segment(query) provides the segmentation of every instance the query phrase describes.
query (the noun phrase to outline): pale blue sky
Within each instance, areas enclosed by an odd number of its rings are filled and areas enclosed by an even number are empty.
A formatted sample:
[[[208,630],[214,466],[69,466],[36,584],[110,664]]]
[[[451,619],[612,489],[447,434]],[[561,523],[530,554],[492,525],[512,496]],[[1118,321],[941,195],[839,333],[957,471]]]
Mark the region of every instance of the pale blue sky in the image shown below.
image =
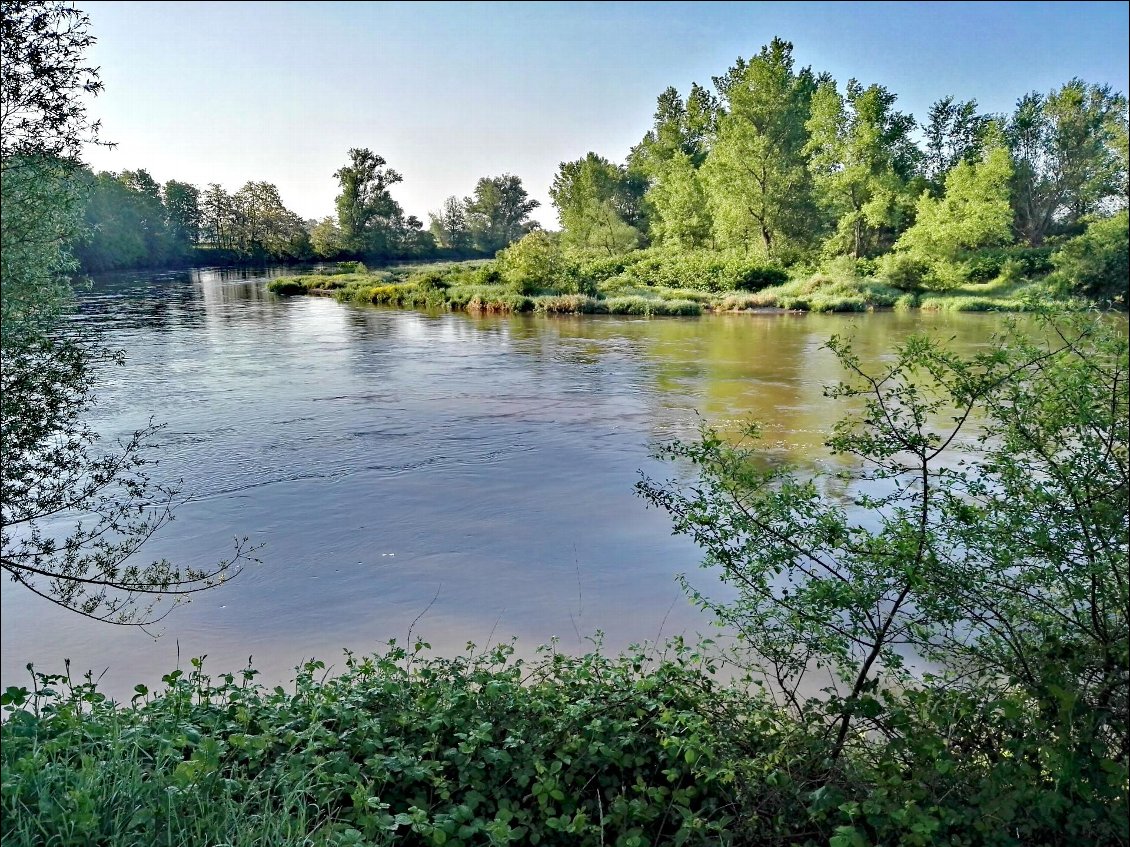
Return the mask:
[[[337,187],[332,175],[352,147],[370,147],[405,176],[393,193],[408,212],[424,220],[449,194],[468,195],[479,176],[515,173],[543,206],[535,216],[549,227],[557,225],[547,191],[559,163],[593,150],[619,162],[651,125],[656,96],[670,84],[685,94],[694,80],[707,85],[739,56],[749,57],[776,35],[792,41],[798,65],[886,86],[899,95],[899,107],[923,120],[930,103],[947,94],[976,99],[985,111],[1007,111],[1026,91],[1048,91],[1074,77],[1128,91],[1128,3],[391,3],[75,2],[90,15],[97,44],[90,53],[107,87],[91,108],[116,150],[89,150],[88,160],[98,170],[147,168],[159,182],[174,178],[204,186],[217,181],[232,191],[250,179],[276,183],[286,204],[304,217],[331,215]]]

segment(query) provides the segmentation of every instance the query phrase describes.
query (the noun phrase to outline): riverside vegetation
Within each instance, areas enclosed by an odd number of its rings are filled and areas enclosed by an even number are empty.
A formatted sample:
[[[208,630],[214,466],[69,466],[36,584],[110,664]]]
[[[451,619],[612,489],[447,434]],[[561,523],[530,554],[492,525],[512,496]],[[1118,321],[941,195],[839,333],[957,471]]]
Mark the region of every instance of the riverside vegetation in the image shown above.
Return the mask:
[[[863,369],[844,338],[829,343],[849,377],[830,391],[848,411],[828,442],[835,470],[804,472],[765,462],[754,441],[731,443],[708,431],[663,453],[694,473],[688,481],[641,479],[636,491],[696,541],[736,594],[727,604],[690,591],[725,626],[726,640],[567,657],[551,645],[527,661],[506,646],[436,659],[421,640],[346,662],[336,676],[317,660],[299,667],[292,687],[258,685],[254,669],[209,677],[200,658],[124,704],[108,701],[92,678],[38,673],[0,695],[0,835],[5,845],[182,845],[783,844],[1128,845],[1130,638],[1128,634],[1130,367],[1125,319],[1097,313],[1043,314],[1038,335],[1007,331],[967,359],[926,338],[911,338],[873,373]],[[1109,208],[1125,179],[1125,98],[1074,82],[1050,98],[1026,97],[1002,136],[968,104],[940,104],[935,180],[911,205],[913,149],[895,144],[899,156],[855,157],[870,115],[886,115],[882,138],[906,139],[885,89],[848,84],[846,100],[829,78],[792,70],[789,45],[778,41],[714,82],[724,104],[696,86],[686,105],[671,95],[637,155],[656,169],[637,197],[631,173],[593,157],[563,166],[554,190],[564,232],[521,234],[522,205],[500,199],[509,180],[482,186],[503,224],[482,236],[512,244],[494,264],[426,271],[416,280],[354,266],[300,284],[416,305],[504,295],[523,305],[544,288],[597,304],[669,287],[696,308],[727,290],[815,297],[795,269],[812,260],[850,268],[854,284],[923,293],[1034,275],[1041,249],[1054,269],[1044,283],[1103,300],[1126,257],[1126,211]],[[149,621],[161,599],[202,590],[238,571],[238,556],[206,571],[131,564],[134,552],[168,517],[171,492],[150,482],[142,449],[149,427],[102,456],[86,423],[95,371],[115,355],[66,331],[68,282],[88,219],[77,151],[97,137],[83,99],[102,85],[81,57],[91,42],[85,16],[67,3],[3,0],[2,400],[3,572],[19,585],[79,614],[125,624]],[[385,162],[359,149],[340,173],[339,228],[356,258],[393,254]],[[70,507],[91,516],[57,539],[43,522]],[[1094,155],[1074,172],[1074,138]],[[822,207],[824,230],[807,226]]]

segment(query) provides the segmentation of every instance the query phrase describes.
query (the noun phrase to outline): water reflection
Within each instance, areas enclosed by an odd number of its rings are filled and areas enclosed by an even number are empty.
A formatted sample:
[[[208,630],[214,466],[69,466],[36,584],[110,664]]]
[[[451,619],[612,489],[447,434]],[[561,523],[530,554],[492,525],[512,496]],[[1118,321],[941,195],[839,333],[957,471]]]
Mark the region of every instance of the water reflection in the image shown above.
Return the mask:
[[[336,657],[343,646],[364,652],[415,627],[442,651],[517,634],[529,648],[554,636],[581,650],[584,636],[603,628],[608,646],[709,628],[676,588],[675,573],[696,571],[700,553],[631,492],[640,471],[663,477],[676,472],[649,457],[656,442],[693,435],[701,420],[732,428],[748,415],[763,419],[776,455],[806,462],[816,454],[833,418],[822,389],[839,375],[824,344],[832,333],[851,333],[865,362],[882,359],[896,340],[923,329],[953,336],[965,348],[981,344],[997,322],[988,316],[725,316],[696,319],[435,315],[346,306],[324,298],[279,298],[265,292],[264,272],[210,270],[106,277],[83,297],[78,320],[127,353],[127,363],[102,379],[96,428],[111,438],[154,418],[165,422],[157,469],[164,480],[181,479],[189,499],[147,552],[197,566],[217,560],[239,535],[264,544],[261,564],[172,614],[156,643],[139,631],[99,626],[53,608],[9,583],[3,587],[3,685],[19,683],[28,659],[53,670],[68,656],[77,668],[107,669],[108,689],[120,695],[199,654],[217,671],[240,667],[251,654],[268,680],[283,680],[303,656]],[[697,573],[695,583],[710,588],[709,574]]]

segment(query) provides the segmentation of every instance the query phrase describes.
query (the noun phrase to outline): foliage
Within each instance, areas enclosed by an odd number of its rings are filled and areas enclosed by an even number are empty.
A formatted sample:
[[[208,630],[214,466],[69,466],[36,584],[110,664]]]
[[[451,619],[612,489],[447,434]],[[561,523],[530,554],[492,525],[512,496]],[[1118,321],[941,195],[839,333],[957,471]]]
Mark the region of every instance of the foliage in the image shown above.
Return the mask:
[[[399,173],[388,167],[385,159],[366,148],[351,148],[348,153],[350,162],[335,172],[334,178],[338,180],[341,190],[335,201],[342,238],[346,249],[355,253],[371,255],[389,255],[393,253],[395,224],[402,216],[402,210],[389,193],[389,188],[403,179]]]
[[[97,68],[87,65],[85,53],[96,39],[89,33],[89,17],[69,4],[31,0],[3,0],[0,29],[5,59],[0,71],[3,106],[0,110],[0,156],[7,165],[19,159],[36,158],[77,162],[83,143],[98,143],[99,123],[90,121],[86,111],[89,97],[98,95],[104,89]]]
[[[735,724],[727,735],[710,716],[733,705],[733,698],[713,680],[701,656],[681,647],[657,663],[642,651],[611,658],[595,653],[573,658],[546,647],[532,663],[516,659],[510,646],[452,659],[428,658],[417,643],[411,652],[396,646],[366,659],[349,655],[342,675],[326,678],[321,661],[302,666],[292,691],[254,686],[254,671],[210,681],[195,659],[193,672],[167,674],[165,692],[153,695],[140,685],[132,706],[119,710],[90,685],[45,677],[37,695],[12,689],[5,695],[3,825],[4,844],[54,843],[103,845],[209,843],[222,832],[226,843],[262,843],[264,829],[315,844],[604,844],[617,845],[730,843],[736,745],[748,731]]]
[[[938,200],[924,192],[918,202],[915,223],[899,239],[895,246],[930,268],[920,281],[929,287],[944,288],[952,287],[961,281],[960,271],[955,268],[961,258],[970,251],[1001,246],[1011,241],[1011,210],[1009,204],[1009,182],[1012,170],[1008,152],[1001,146],[989,146],[978,163],[961,162],[946,176],[944,196]]]
[[[481,177],[475,187],[473,196],[464,200],[464,209],[471,242],[480,253],[492,255],[532,230],[535,226],[529,219],[530,213],[541,204],[537,200],[530,199],[519,177],[509,174],[504,174],[498,177]]]
[[[670,248],[691,250],[705,246],[711,241],[713,222],[702,181],[691,157],[681,151],[676,153],[659,169],[657,178],[647,194],[647,200],[653,210],[652,233],[656,240]]]
[[[80,341],[38,336],[5,347],[2,379],[0,439],[5,459],[0,480],[2,568],[6,576],[44,598],[87,617],[114,623],[147,623],[160,613],[156,604],[165,596],[179,597],[211,586],[236,574],[243,549],[238,546],[234,557],[210,569],[179,569],[164,560],[141,566],[130,562],[143,543],[170,518],[176,491],[150,481],[143,447],[157,429],[150,424],[117,445],[117,452],[101,454],[92,450],[98,437],[84,422],[92,407],[94,369],[114,356]]]
[[[714,134],[720,105],[716,97],[696,83],[692,85],[685,103],[674,87],[668,87],[658,96],[653,128],[629,154],[628,169],[652,180],[656,179],[674,158],[685,155],[694,168],[700,168],[706,157]]]
[[[806,126],[811,136],[807,145],[815,186],[831,217],[837,221],[837,231],[825,248],[833,254],[847,253],[856,258],[873,255],[889,245],[910,214],[910,186],[921,155],[910,136],[916,125],[912,116],[895,111],[892,107],[897,97],[882,86],[874,85],[865,88],[855,80],[850,80],[842,97],[833,80],[821,82],[813,96],[811,114]]]
[[[0,564],[5,576],[51,602],[91,618],[123,624],[147,622],[162,612],[157,605],[164,596],[176,599],[234,574],[244,550],[210,570],[178,569],[164,560],[141,566],[130,561],[139,548],[169,517],[173,490],[150,482],[142,449],[156,428],[148,425],[117,445],[117,452],[94,451],[97,436],[87,424],[98,367],[121,358],[66,330],[63,318],[69,305],[69,274],[76,266],[66,247],[81,233],[77,148],[97,127],[87,125],[80,93],[98,93],[97,72],[83,65],[82,51],[92,43],[85,16],[58,3],[4,3],[3,10],[4,66],[2,111],[4,119],[2,243],[0,372]],[[122,183],[161,210],[160,188],[145,171],[123,173]]]
[[[804,473],[766,461],[749,447],[729,445],[708,429],[699,443],[674,443],[663,454],[692,463],[701,476],[693,483],[642,481],[639,493],[672,515],[675,531],[691,535],[738,593],[737,601],[721,605],[694,593],[740,639],[741,657],[784,692],[802,721],[827,721],[834,760],[879,738],[921,766],[931,742],[961,757],[982,757],[993,773],[978,802],[1000,808],[1028,790],[1044,816],[1033,827],[1112,827],[1125,844],[1125,783],[1130,747],[1128,704],[1128,444],[1130,440],[1130,363],[1124,329],[1094,315],[1046,324],[1035,341],[1013,329],[967,360],[924,337],[911,338],[879,374],[865,372],[846,341],[835,337],[829,345],[850,377],[829,391],[858,409],[837,424],[828,445],[840,469]],[[836,682],[821,698],[804,700],[796,694],[805,677],[824,668]],[[973,717],[986,723],[951,735],[956,725]],[[938,706],[963,712],[923,717]],[[897,765],[876,757],[876,774]],[[964,735],[971,748],[950,747]],[[1013,777],[1014,794],[1000,793]],[[1075,804],[1091,810],[1074,818]]]
[[[761,254],[770,259],[779,258],[788,244],[803,244],[818,233],[805,149],[808,139],[806,127],[817,82],[810,68],[795,71],[791,44],[776,38],[748,63],[740,59],[725,78],[715,80],[727,107],[719,119],[717,138],[702,169],[719,244]]]
[[[520,294],[528,295],[537,293],[544,288],[559,288],[565,266],[557,240],[554,236],[542,231],[534,231],[505,249],[499,256],[499,267],[504,281]]]
[[[938,194],[943,190],[945,176],[962,161],[972,164],[980,160],[986,131],[992,122],[989,116],[977,114],[977,100],[958,101],[951,95],[937,101],[931,106],[925,127],[926,147],[924,163],[924,175]]]
[[[430,229],[439,247],[455,251],[466,250],[472,246],[473,236],[467,214],[466,203],[455,196],[448,196],[439,212],[430,214]]]
[[[565,245],[581,252],[599,252],[609,256],[624,253],[640,246],[643,237],[638,225],[642,215],[640,204],[644,186],[626,168],[615,165],[591,151],[584,159],[561,163],[550,190],[563,230]]]
[[[1017,234],[1033,246],[1039,246],[1050,233],[1069,230],[1087,215],[1110,211],[1110,204],[1125,206],[1127,194],[1127,97],[1106,86],[1089,85],[1078,78],[1045,96],[1035,92],[1022,96],[1007,124],[1006,135],[1014,163],[1012,198]]]
[[[1051,256],[1058,277],[1071,290],[1078,291],[1093,299],[1111,301],[1127,308],[1127,287],[1130,274],[1128,212],[1124,209],[1112,217],[1091,221],[1084,234],[1068,242]]]

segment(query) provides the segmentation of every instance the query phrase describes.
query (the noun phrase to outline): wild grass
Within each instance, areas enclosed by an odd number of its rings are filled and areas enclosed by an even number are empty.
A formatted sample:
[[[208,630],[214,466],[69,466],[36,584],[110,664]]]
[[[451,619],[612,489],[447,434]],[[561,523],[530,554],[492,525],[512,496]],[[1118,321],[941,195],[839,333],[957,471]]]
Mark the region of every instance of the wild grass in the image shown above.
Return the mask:
[[[694,316],[709,312],[780,310],[815,312],[863,312],[883,309],[949,311],[1029,311],[1038,304],[1069,310],[1084,307],[1083,301],[1069,297],[1045,280],[1031,281],[1017,276],[1015,262],[993,280],[963,284],[943,291],[898,288],[872,273],[871,263],[835,260],[786,282],[751,291],[717,288],[728,276],[693,277],[691,285],[678,285],[679,272],[692,265],[696,273],[745,273],[744,280],[778,279],[770,269],[741,265],[733,257],[710,264],[698,256],[697,265],[680,262],[664,267],[665,253],[640,251],[644,255],[560,265],[554,278],[546,279],[540,286],[507,284],[505,266],[485,260],[395,266],[372,272],[354,262],[336,272],[278,278],[267,285],[276,295],[331,294],[341,301],[411,309],[462,311],[479,314],[613,314],[646,316]]]

